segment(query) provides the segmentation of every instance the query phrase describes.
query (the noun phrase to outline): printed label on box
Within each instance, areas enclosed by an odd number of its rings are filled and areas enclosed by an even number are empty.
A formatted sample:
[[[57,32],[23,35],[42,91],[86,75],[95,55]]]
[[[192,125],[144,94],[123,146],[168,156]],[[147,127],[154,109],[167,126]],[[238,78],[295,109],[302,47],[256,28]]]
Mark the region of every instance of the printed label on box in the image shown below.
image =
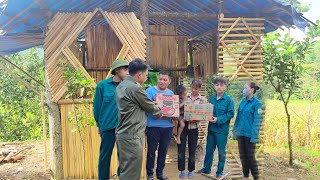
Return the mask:
[[[209,103],[205,104],[198,104],[186,103],[184,107],[184,119],[188,121],[192,120],[203,121],[208,121],[213,119],[213,105]]]
[[[179,96],[177,95],[169,95],[157,94],[156,96],[156,100],[157,106],[159,106],[161,108],[163,116],[170,117],[179,117]]]

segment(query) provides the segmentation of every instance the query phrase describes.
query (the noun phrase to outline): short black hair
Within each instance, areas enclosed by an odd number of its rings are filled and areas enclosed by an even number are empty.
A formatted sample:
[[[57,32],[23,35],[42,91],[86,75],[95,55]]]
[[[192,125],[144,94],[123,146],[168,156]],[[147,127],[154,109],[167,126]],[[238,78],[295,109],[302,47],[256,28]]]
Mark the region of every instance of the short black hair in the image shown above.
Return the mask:
[[[133,76],[140,72],[145,72],[148,68],[148,67],[143,60],[142,60],[138,58],[137,58],[133,60],[129,63],[128,69],[129,71],[129,75]]]
[[[171,75],[170,71],[164,70],[160,70],[159,73],[159,75],[167,75],[171,80]]]
[[[203,87],[202,86],[202,82],[203,81],[194,79],[191,84],[191,86],[195,86],[199,88]]]
[[[186,91],[186,87],[182,86],[184,85],[179,85],[176,87],[176,91],[177,95],[181,95],[182,94]]]
[[[218,84],[218,83],[227,85],[227,81],[224,77],[218,76],[213,79],[213,84]]]

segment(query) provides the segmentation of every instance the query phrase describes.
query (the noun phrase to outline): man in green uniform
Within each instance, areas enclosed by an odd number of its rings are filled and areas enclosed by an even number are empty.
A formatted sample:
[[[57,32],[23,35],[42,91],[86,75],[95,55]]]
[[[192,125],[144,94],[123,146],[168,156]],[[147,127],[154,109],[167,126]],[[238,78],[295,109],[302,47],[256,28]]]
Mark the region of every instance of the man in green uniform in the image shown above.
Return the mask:
[[[214,105],[214,109],[213,113],[214,117],[212,122],[209,123],[208,129],[206,151],[205,158],[203,167],[199,172],[207,174],[210,174],[213,161],[214,153],[215,149],[218,148],[218,157],[219,157],[217,170],[216,171],[216,179],[220,179],[224,174],[223,172],[226,159],[226,147],[228,136],[231,117],[232,119],[234,115],[234,102],[232,98],[225,92],[227,83],[226,79],[220,77],[216,77],[213,82],[216,94],[211,96],[210,103]]]
[[[100,152],[98,168],[98,172],[99,180],[108,180],[110,176],[110,165],[111,157],[115,142],[115,129],[118,124],[118,110],[116,106],[116,98],[115,94],[116,88],[121,81],[123,81],[128,74],[128,62],[124,60],[118,59],[113,62],[111,72],[114,76],[102,81],[97,85],[96,92],[93,105],[94,109],[94,116],[97,125],[99,129],[99,133],[101,137]]]
[[[161,109],[154,104],[147,96],[145,91],[141,85],[146,81],[148,74],[148,67],[141,59],[136,59],[129,63],[129,74],[123,82],[119,84],[116,90],[116,97],[119,114],[119,124],[116,130],[116,140],[120,165],[119,170],[119,180],[139,180],[141,174],[143,150],[147,118],[146,113],[149,113],[157,117],[162,118]]]

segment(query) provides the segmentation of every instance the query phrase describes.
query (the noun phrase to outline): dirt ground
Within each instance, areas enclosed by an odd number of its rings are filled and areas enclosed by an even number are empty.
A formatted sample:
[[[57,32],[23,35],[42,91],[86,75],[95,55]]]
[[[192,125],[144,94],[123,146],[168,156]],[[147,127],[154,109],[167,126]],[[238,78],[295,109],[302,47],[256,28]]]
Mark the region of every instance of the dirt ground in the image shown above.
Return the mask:
[[[0,164],[0,180],[50,180],[50,175],[48,170],[46,170],[44,163],[44,152],[43,143],[40,141],[35,141],[33,142],[27,142],[21,143],[21,146],[33,146],[33,148],[25,153],[26,157],[22,160],[18,162],[14,163],[4,163]],[[320,179],[320,176],[312,175],[308,171],[297,166],[289,167],[285,161],[274,157],[268,154],[265,155],[264,179],[269,180],[313,180]],[[176,145],[174,141],[172,141],[169,150],[165,169],[164,174],[170,178],[170,180],[175,180],[179,179],[178,176],[179,173],[177,167],[177,149]],[[204,163],[201,161],[203,152],[199,151],[197,157],[196,169],[200,169]],[[199,174],[196,174],[194,179],[199,180],[208,180],[210,179]],[[228,166],[226,162],[225,172],[228,172]],[[216,159],[214,165],[212,172],[215,172]]]

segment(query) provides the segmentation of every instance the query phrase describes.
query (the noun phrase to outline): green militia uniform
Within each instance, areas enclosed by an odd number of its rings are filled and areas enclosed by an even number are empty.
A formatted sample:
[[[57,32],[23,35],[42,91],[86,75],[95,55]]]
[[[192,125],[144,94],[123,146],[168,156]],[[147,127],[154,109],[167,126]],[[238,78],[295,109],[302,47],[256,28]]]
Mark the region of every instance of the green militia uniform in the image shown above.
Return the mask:
[[[153,102],[148,98],[145,91],[140,84],[134,81],[133,77],[129,75],[124,81],[119,84],[116,90],[116,98],[118,110],[119,122],[118,126],[116,130],[116,142],[117,146],[120,165],[119,168],[119,180],[138,180],[140,179],[142,164],[143,149],[147,119],[146,113],[150,113],[157,117],[161,117],[161,111],[159,107],[155,106]]]

